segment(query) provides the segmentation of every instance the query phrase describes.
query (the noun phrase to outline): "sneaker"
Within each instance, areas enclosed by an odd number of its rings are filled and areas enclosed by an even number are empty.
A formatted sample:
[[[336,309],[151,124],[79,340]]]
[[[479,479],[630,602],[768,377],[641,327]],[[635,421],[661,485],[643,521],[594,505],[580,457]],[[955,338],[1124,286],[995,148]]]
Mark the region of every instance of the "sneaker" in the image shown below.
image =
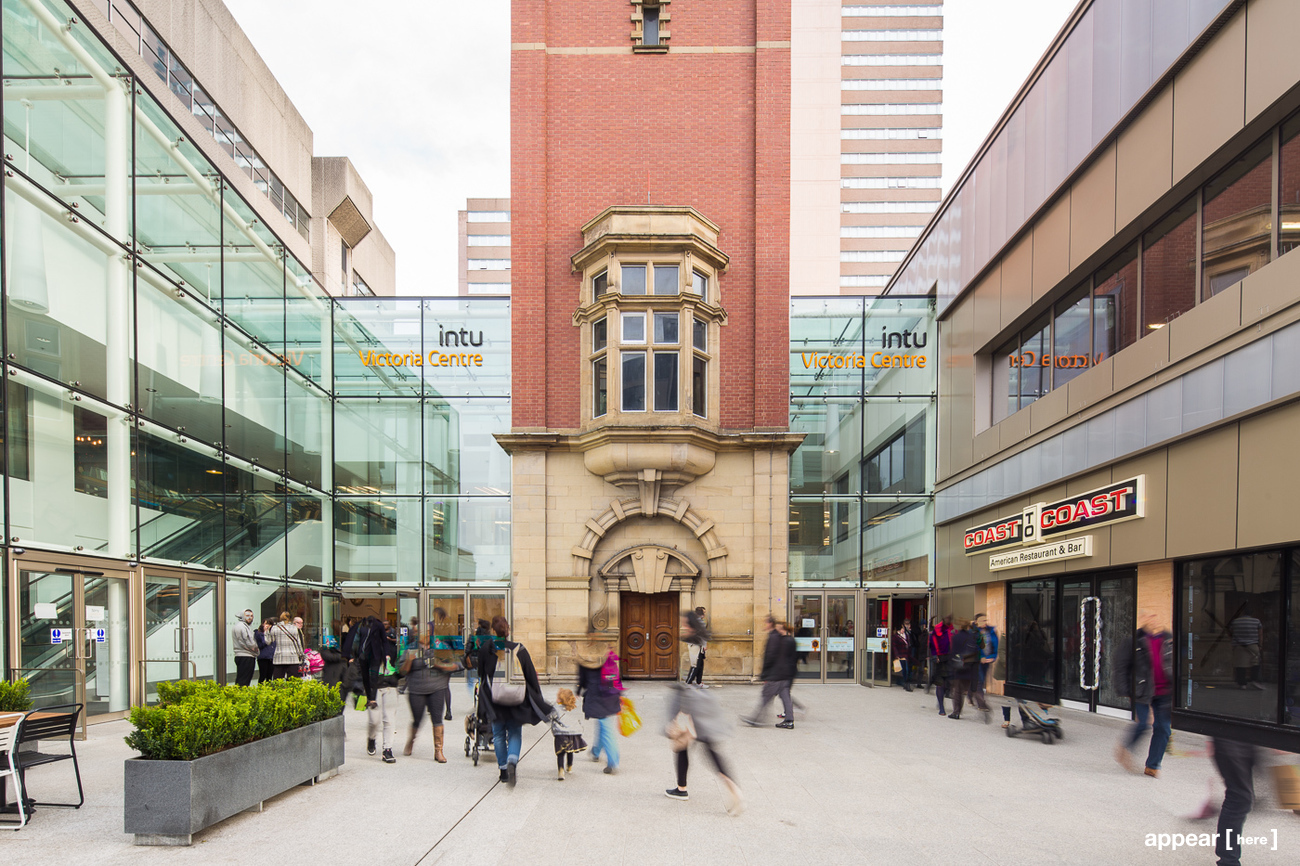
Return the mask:
[[[371,756],[375,755],[377,750],[376,747],[376,740],[373,738],[367,738],[367,754]]]
[[[955,712],[952,713],[947,716],[951,719],[958,720],[960,719],[960,714]]]
[[[506,783],[512,787],[517,783],[517,763],[513,762],[509,762],[506,769],[507,775]]]
[[[604,768],[603,773],[609,775],[615,775],[619,772],[616,767],[608,766]]]
[[[508,771],[504,768],[499,768],[499,782],[504,783],[508,782]]]
[[[745,805],[742,793],[736,783],[726,776],[720,777],[722,783],[724,808],[730,816],[738,816],[743,813]]]
[[[383,762],[389,764],[396,763],[396,760],[392,752],[391,748],[385,748],[383,751],[382,758]]]
[[[786,720],[775,724],[774,727],[782,729],[794,729],[794,722],[791,720]]]
[[[689,792],[675,788],[670,788],[665,791],[666,796],[672,799],[683,801],[689,800]]]

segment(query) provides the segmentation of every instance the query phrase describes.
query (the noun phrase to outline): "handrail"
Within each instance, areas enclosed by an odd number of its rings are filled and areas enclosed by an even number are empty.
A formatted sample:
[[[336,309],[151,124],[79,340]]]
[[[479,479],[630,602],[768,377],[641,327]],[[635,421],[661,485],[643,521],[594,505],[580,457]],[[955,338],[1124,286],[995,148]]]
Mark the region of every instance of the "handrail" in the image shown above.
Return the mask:
[[[10,681],[13,682],[22,677],[14,676],[20,671],[40,671],[70,673],[74,674],[74,689],[75,687],[75,677],[80,676],[82,689],[80,695],[84,700],[85,682],[85,673],[79,667],[61,668],[39,667],[19,667],[10,669]],[[88,709],[83,701],[73,701],[82,703],[83,707],[80,713],[80,734],[77,738],[83,741],[87,740],[87,725]],[[34,708],[32,712],[39,712],[40,708]],[[74,698],[79,695],[74,694]]]

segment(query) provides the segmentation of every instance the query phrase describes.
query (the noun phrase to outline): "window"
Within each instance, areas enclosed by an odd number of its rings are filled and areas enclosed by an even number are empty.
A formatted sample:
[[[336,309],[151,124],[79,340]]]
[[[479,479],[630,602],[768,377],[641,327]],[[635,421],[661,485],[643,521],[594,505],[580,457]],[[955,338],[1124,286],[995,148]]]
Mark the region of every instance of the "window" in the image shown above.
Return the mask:
[[[608,271],[603,271],[595,276],[592,281],[593,293],[593,297],[598,297],[608,291]]]
[[[467,235],[467,244],[470,246],[510,246],[510,235]]]
[[[593,352],[603,351],[607,345],[607,318],[601,318],[593,323],[592,333],[593,335],[593,344],[592,348]]]
[[[348,258],[349,248],[345,241],[340,241],[341,263],[341,272],[343,276],[343,280],[346,285],[347,282],[348,271],[349,269]]]
[[[625,295],[646,295],[646,265],[622,265],[621,270],[621,277],[620,292]]]
[[[654,344],[676,344],[679,340],[679,316],[677,312],[671,313],[654,313]]]
[[[691,292],[697,295],[703,300],[707,300],[708,277],[698,271],[692,271],[692,278],[690,288]]]
[[[642,44],[646,46],[659,46],[659,9],[658,5],[652,6],[643,4],[642,11]]]
[[[1091,325],[1089,288],[1086,283],[1057,305],[1052,331],[1053,337],[1051,362],[1052,388],[1059,388],[1088,368],[1091,362]]]
[[[692,384],[692,412],[699,417],[706,417],[707,393],[706,371],[707,361],[703,358],[697,355],[693,359]]]
[[[1103,266],[1094,277],[1093,308],[1093,343],[1094,363],[1098,363],[1136,341],[1138,335],[1136,322],[1138,249],[1135,244]]]
[[[856,104],[842,105],[841,110],[843,115],[884,115],[888,116],[941,114],[943,108],[941,103],[912,103],[896,104],[871,103],[867,104]]]
[[[654,282],[654,295],[678,295],[679,289],[678,267],[674,265],[663,265],[657,264],[653,266]]]
[[[1203,192],[1202,219],[1202,300],[1212,297],[1240,280],[1269,261],[1272,238],[1272,141],[1270,137],[1253,147],[1206,185]]]
[[[678,407],[679,376],[678,372],[679,360],[679,352],[654,352],[654,411],[677,411]]]
[[[622,333],[621,342],[625,344],[646,343],[646,325],[644,313],[621,313]]]
[[[708,328],[707,323],[698,319],[693,319],[693,346],[696,350],[703,351],[707,351],[707,340]]]
[[[625,352],[621,354],[622,370],[622,412],[640,412],[646,410],[646,361],[645,352]]]
[[[594,390],[593,415],[598,417],[606,414],[608,410],[607,357],[603,357],[593,363],[593,386]]]
[[[510,211],[467,211],[467,222],[491,222],[504,223],[510,221]]]
[[[1142,334],[1161,328],[1178,316],[1191,309],[1195,302],[1196,233],[1196,202],[1194,196],[1155,225],[1143,238],[1142,281]]]
[[[1279,255],[1284,255],[1300,245],[1300,117],[1296,117],[1284,124],[1281,133],[1282,140],[1279,163],[1279,194],[1280,232]]]
[[[939,66],[943,65],[943,54],[884,54],[882,55],[846,55],[842,57],[842,64],[846,66],[910,66],[914,65]]]

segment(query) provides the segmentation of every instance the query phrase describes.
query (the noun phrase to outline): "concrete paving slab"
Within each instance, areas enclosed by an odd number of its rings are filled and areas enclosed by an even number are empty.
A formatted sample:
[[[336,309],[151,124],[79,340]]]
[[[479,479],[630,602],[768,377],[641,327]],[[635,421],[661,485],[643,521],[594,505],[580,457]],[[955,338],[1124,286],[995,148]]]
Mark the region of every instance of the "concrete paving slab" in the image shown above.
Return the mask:
[[[1000,703],[990,726],[968,710],[959,721],[939,716],[932,696],[846,685],[799,686],[799,697],[808,707],[792,731],[775,729],[772,707],[762,728],[739,727],[722,747],[748,802],[744,815],[728,818],[711,765],[697,745],[691,753],[690,802],[672,802],[662,792],[674,783],[673,758],[661,731],[667,686],[635,683],[630,688],[646,728],[621,742],[620,774],[610,777],[582,754],[565,782],[557,782],[549,730],[526,728],[517,788],[498,785],[494,756],[489,751],[475,768],[463,754],[462,716],[447,725],[447,765],[434,764],[427,723],[411,758],[399,754],[410,712],[402,702],[393,766],[365,754],[365,713],[346,711],[347,761],[337,777],[272,798],[262,813],[243,813],[203,832],[188,849],[139,849],[122,830],[122,762],[133,754],[121,741],[130,728],[125,721],[94,726],[79,750],[88,803],[79,811],[41,807],[27,829],[0,835],[0,862],[43,862],[61,853],[106,866],[149,866],[156,863],[241,864],[265,857],[285,865],[367,861],[400,866],[444,864],[570,866],[625,864],[915,863],[1012,864],[1213,864],[1213,852],[1198,848],[1160,851],[1145,845],[1146,833],[1214,833],[1214,822],[1186,819],[1218,781],[1200,736],[1177,732],[1159,780],[1126,774],[1111,758],[1122,721],[1073,711],[1054,711],[1063,721],[1065,740],[1048,746],[1035,739],[1007,739],[1000,727]],[[1275,808],[1269,779],[1261,776],[1246,833],[1278,834],[1278,851],[1251,849],[1246,864],[1293,864],[1300,849],[1300,817]],[[67,763],[33,770],[29,782],[44,800],[75,791]],[[715,693],[731,713],[749,712],[758,695],[757,687],[725,686]],[[455,692],[458,711],[469,706],[463,691]]]

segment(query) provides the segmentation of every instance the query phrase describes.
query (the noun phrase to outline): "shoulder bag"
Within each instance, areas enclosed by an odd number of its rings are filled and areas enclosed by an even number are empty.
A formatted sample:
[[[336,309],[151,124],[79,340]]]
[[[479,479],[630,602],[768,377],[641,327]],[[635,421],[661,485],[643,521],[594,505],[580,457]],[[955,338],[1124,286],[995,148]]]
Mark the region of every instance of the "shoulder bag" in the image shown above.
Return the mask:
[[[491,701],[493,705],[505,707],[521,706],[526,698],[527,684],[513,684],[506,681],[498,681],[494,678],[490,685],[490,691]],[[507,644],[505,648],[506,653],[512,651],[513,645]]]

